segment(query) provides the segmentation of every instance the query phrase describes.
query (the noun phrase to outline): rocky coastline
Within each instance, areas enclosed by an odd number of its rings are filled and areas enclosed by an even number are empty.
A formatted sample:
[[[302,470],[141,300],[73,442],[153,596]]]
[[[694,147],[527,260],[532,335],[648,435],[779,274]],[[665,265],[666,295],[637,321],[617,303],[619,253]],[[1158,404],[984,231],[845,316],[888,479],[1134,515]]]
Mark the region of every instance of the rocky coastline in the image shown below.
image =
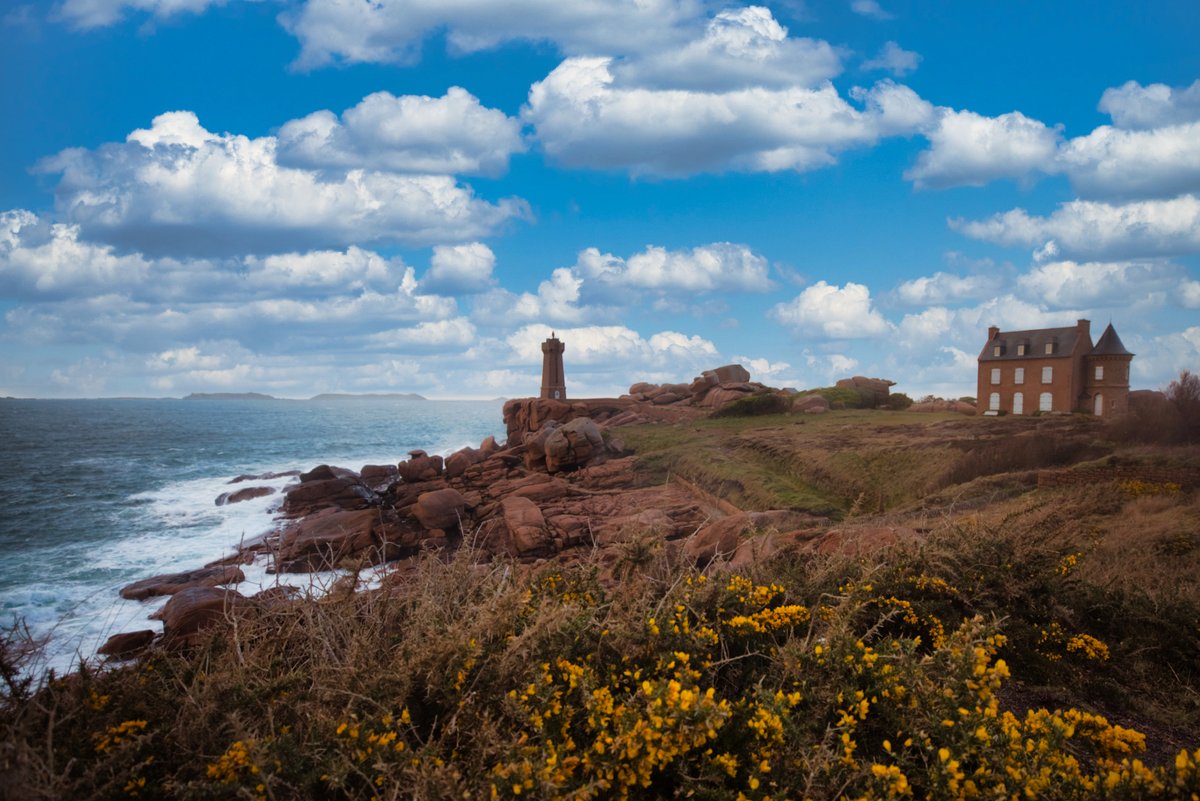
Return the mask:
[[[735,568],[780,549],[837,548],[838,536],[826,518],[794,510],[741,511],[680,478],[652,485],[634,469],[637,458],[621,440],[621,426],[652,424],[681,425],[749,396],[786,393],[752,382],[745,368],[731,365],[704,372],[689,384],[635,384],[620,398],[565,400],[531,398],[510,400],[504,405],[505,443],[492,438],[444,457],[417,450],[395,464],[362,466],[358,471],[324,464],[307,471],[238,476],[229,483],[245,485],[216,497],[218,506],[274,493],[253,481],[290,476],[272,532],[201,568],[144,579],[122,588],[121,597],[133,600],[169,599],[151,618],[163,621],[162,634],[149,629],[114,635],[98,652],[114,659],[128,658],[147,648],[188,646],[204,630],[258,606],[293,602],[304,595],[286,582],[287,575],[343,570],[330,592],[355,591],[362,568],[387,564],[379,590],[401,583],[420,555],[432,552],[447,557],[466,546],[483,565],[499,557],[527,566],[549,559],[599,558],[604,583],[617,581],[623,553],[638,540],[648,538],[681,550],[700,565],[722,558]],[[263,559],[280,584],[250,597],[235,588],[246,577],[240,567]],[[830,406],[820,395],[800,399],[794,407],[797,412],[822,413]],[[868,391],[886,393],[891,381],[855,378]],[[770,532],[746,538],[748,532]]]

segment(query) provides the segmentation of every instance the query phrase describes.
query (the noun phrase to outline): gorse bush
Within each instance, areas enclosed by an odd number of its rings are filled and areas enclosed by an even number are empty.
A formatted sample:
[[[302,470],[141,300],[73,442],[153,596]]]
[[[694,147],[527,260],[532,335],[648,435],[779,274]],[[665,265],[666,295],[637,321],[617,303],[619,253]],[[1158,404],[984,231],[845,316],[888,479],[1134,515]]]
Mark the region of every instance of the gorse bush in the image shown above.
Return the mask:
[[[217,634],[192,654],[158,653],[121,668],[77,673],[5,699],[2,718],[6,788],[11,797],[245,799],[525,798],[878,799],[911,798],[1176,798],[1200,792],[1200,753],[1182,751],[1162,766],[1144,764],[1145,737],[1090,710],[1007,709],[1002,700],[1014,672],[1081,680],[1134,652],[1110,624],[1080,629],[1088,592],[1073,579],[1079,555],[967,528],[896,553],[884,564],[836,558],[788,558],[757,566],[750,575],[695,571],[661,549],[617,586],[603,586],[594,562],[527,569],[515,564],[477,565],[465,551],[447,565],[429,558],[411,579],[388,590],[275,608]]]
[[[715,418],[742,417],[789,413],[792,407],[792,400],[789,396],[771,392],[765,392],[741,398],[730,402],[716,410],[711,416]]]

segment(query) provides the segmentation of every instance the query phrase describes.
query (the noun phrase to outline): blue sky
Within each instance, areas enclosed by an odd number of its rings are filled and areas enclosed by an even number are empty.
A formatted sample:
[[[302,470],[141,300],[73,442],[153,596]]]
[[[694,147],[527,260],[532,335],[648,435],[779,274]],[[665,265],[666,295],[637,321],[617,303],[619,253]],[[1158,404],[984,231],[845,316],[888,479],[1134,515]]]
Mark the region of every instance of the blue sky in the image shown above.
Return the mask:
[[[1193,2],[992,4],[792,0],[750,6],[689,0],[89,0],[23,4],[0,3],[0,396],[74,397],[254,390],[292,398],[323,392],[415,391],[434,398],[532,395],[540,381],[540,342],[553,328],[566,343],[567,391],[576,396],[618,394],[636,380],[677,381],[735,360],[772,386],[822,386],[854,373],[891,378],[909,395],[970,395],[985,330],[1113,322],[1134,358],[1134,386],[1159,389],[1183,368],[1200,369],[1200,15]]]

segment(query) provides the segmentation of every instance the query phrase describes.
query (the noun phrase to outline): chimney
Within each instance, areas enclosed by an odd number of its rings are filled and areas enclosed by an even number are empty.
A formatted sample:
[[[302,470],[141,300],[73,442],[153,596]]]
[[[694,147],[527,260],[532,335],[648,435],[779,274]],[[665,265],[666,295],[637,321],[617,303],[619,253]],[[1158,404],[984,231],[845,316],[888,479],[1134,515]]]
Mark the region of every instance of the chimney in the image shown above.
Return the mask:
[[[999,333],[999,328],[996,326],[990,326],[988,329],[988,341],[995,339]]]
[[[1077,322],[1077,329],[1082,336],[1086,338],[1090,338],[1090,321],[1086,319],[1079,319]]]

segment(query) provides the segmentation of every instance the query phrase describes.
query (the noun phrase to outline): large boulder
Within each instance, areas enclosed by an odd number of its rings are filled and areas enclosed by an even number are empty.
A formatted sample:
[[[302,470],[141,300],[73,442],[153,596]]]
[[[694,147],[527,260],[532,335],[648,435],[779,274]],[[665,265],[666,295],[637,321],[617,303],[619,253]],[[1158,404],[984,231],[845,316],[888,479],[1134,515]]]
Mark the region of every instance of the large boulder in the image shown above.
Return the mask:
[[[738,400],[751,394],[752,390],[739,388],[728,388],[724,386],[718,386],[706,394],[701,405],[704,407],[716,409],[733,401]]]
[[[253,603],[236,591],[212,588],[189,588],[174,595],[153,617],[163,620],[164,639],[170,642],[185,643],[207,628],[230,621],[233,616],[245,612]]]
[[[397,465],[398,475],[406,482],[412,483],[432,480],[442,475],[444,468],[444,461],[440,455],[430,456],[423,450],[415,450],[410,453],[410,459]]]
[[[509,496],[501,500],[501,512],[511,548],[510,555],[519,557],[545,553],[552,548],[552,539],[540,508],[529,498]]]
[[[466,506],[466,500],[460,492],[451,487],[421,494],[412,509],[412,513],[422,526],[430,530],[434,529],[456,531]]]
[[[354,478],[335,478],[303,482],[288,489],[283,504],[283,510],[286,515],[292,517],[308,514],[319,509],[334,507],[347,510],[362,509],[378,502],[378,496],[369,488]]]
[[[793,400],[792,409],[795,412],[814,414],[829,412],[830,406],[829,402],[823,395],[817,394],[798,397]]]
[[[724,384],[729,383],[745,383],[750,381],[751,377],[749,372],[740,364],[732,364],[716,368],[710,372],[716,376],[718,383]]]
[[[445,458],[444,472],[447,479],[456,478],[464,474],[469,467],[483,461],[485,455],[482,450],[469,447],[465,447]]]
[[[702,527],[684,543],[684,553],[700,565],[706,565],[715,559],[731,557],[737,550],[743,538],[751,532],[781,531],[794,529],[813,520],[808,515],[787,510],[775,510],[763,512],[741,512],[712,522]]]
[[[355,555],[372,547],[375,543],[373,532],[379,513],[375,510],[346,511],[335,509],[325,509],[291,525],[280,535],[278,566],[279,572],[304,572],[336,566],[344,558]]]
[[[552,473],[584,466],[601,457],[605,451],[603,436],[595,422],[588,418],[576,418],[552,431],[545,441],[544,450],[547,470]]]
[[[556,420],[551,420],[546,422],[542,428],[535,432],[525,434],[523,438],[524,450],[524,458],[526,469],[537,470],[545,469],[546,463],[546,443],[550,436],[562,425]]]
[[[245,573],[234,564],[201,568],[194,570],[156,576],[138,581],[125,586],[119,591],[122,597],[132,600],[144,600],[151,597],[175,594],[185,589],[196,587],[207,587],[237,583],[245,580]]]
[[[301,483],[317,481],[322,481],[339,478],[354,478],[358,475],[346,468],[337,467],[323,464],[316,467],[310,471],[299,474],[299,479]]]
[[[871,378],[860,376],[855,376],[850,378],[839,380],[835,383],[837,387],[855,390],[860,395],[864,408],[874,408],[886,405],[890,394],[890,387],[896,383],[887,379]]]
[[[131,658],[144,651],[151,646],[157,636],[155,631],[148,629],[131,632],[126,632],[113,635],[97,650],[100,655],[108,656],[119,660]]]

